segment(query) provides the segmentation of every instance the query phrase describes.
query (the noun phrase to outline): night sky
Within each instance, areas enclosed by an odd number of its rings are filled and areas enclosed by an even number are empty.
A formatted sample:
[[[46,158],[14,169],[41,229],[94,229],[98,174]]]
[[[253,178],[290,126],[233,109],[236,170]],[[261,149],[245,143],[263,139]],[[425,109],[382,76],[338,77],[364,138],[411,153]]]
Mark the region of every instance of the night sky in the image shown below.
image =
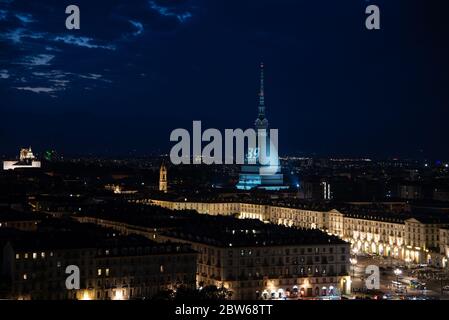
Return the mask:
[[[170,131],[179,127],[191,130],[192,120],[201,120],[204,128],[247,128],[252,126],[257,115],[259,63],[265,61],[267,115],[272,128],[279,128],[280,154],[308,154],[342,156],[395,157],[430,157],[436,159],[448,159],[449,115],[449,1],[445,0],[253,0],[109,0],[105,1],[81,0],[0,0],[0,154],[16,155],[19,147],[31,145],[38,153],[51,148],[65,154],[127,155],[169,151],[172,144],[169,140]],[[382,31],[368,31],[365,27],[365,7],[371,3],[380,6]],[[81,11],[81,30],[67,30],[65,9],[68,4],[77,4]]]

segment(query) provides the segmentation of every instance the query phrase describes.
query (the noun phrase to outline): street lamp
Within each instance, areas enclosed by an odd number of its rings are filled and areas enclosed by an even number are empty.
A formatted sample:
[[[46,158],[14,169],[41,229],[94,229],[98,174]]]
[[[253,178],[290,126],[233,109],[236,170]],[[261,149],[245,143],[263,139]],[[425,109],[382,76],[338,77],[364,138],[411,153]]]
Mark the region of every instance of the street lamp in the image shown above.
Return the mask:
[[[396,276],[397,285],[399,288],[399,277],[402,273],[402,270],[398,268],[397,267],[394,271],[394,273]]]

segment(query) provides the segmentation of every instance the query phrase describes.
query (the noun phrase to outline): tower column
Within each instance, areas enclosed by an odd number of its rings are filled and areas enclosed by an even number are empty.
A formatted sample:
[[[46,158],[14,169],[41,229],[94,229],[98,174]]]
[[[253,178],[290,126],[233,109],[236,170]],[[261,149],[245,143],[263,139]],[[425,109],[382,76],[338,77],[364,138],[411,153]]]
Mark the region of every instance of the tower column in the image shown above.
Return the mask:
[[[167,193],[168,189],[167,173],[167,169],[164,163],[163,162],[160,168],[159,187],[159,191],[161,191],[165,193]]]

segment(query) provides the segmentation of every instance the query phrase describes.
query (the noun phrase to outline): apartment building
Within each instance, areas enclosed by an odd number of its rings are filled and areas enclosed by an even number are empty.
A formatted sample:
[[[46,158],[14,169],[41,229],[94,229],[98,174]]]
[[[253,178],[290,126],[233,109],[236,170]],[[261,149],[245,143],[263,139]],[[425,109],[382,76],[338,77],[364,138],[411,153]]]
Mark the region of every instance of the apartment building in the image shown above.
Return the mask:
[[[244,219],[255,219],[291,227],[297,227],[309,229],[319,229],[342,239],[350,243],[352,253],[367,253],[400,259],[407,263],[425,263],[439,267],[443,266],[444,258],[441,252],[440,237],[440,229],[449,226],[449,219],[443,216],[415,215],[396,212],[375,210],[371,211],[366,208],[346,210],[342,209],[315,209],[283,203],[278,205],[274,200],[272,204],[264,203],[242,202],[237,205],[233,202],[232,213],[239,209],[238,216]],[[209,214],[208,208],[214,203],[210,201],[205,208],[202,203],[184,201],[182,206],[180,202],[148,200],[148,203],[178,210],[177,208],[186,208],[197,211],[200,213]],[[214,214],[228,215],[232,212],[224,210],[214,212]],[[225,208],[223,203],[220,203],[221,208]]]
[[[3,253],[2,273],[9,282],[9,292],[6,298],[17,299],[46,299],[121,300],[150,298],[163,289],[173,289],[180,285],[195,288],[196,272],[196,253],[188,245],[176,243],[165,244],[157,243],[146,238],[135,235],[131,236],[122,236],[111,231],[106,234],[100,231],[91,232],[91,225],[83,224],[76,232],[53,232],[25,233],[6,243],[2,249]],[[66,270],[67,266],[77,266],[80,272],[80,290],[68,290],[66,286]],[[99,238],[100,234],[105,237]]]
[[[198,286],[214,285],[219,287],[223,286],[233,292],[232,299],[272,299],[288,297],[305,297],[328,296],[350,293],[349,267],[350,245],[334,236],[328,235],[322,231],[291,228],[248,219],[240,220],[229,217],[212,217],[207,219],[203,218],[182,224],[176,229],[164,231],[156,236],[158,241],[173,241],[189,243],[198,254],[197,280]]]

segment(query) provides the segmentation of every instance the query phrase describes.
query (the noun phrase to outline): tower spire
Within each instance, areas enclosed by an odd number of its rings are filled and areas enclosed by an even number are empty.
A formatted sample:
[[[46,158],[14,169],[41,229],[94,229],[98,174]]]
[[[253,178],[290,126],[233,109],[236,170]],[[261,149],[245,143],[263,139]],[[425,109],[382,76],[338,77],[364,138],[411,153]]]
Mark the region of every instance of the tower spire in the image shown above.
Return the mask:
[[[258,118],[262,120],[263,119],[265,118],[265,108],[264,89],[264,64],[265,63],[261,62],[260,67],[260,82],[259,101],[259,113]]]
[[[255,122],[255,125],[256,129],[267,129],[268,125],[268,120],[266,119],[265,108],[265,103],[264,82],[264,64],[265,63],[261,62],[260,67],[260,82],[259,97],[258,116]]]

